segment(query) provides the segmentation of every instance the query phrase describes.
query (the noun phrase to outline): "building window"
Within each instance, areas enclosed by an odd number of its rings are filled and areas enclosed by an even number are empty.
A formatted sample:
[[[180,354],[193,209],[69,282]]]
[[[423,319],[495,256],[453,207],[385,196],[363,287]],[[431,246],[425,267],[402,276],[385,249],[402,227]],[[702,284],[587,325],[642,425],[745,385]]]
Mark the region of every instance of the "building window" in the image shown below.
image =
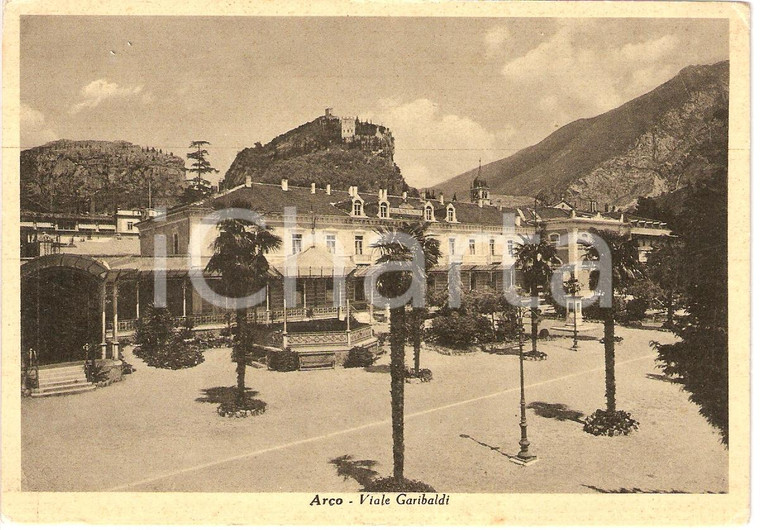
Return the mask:
[[[362,214],[362,206],[361,201],[357,200],[355,200],[353,204],[353,215],[356,216],[361,216]]]
[[[329,252],[333,254],[336,252],[336,236],[333,234],[330,234],[326,235],[326,246]]]
[[[515,256],[514,247],[514,243],[512,239],[508,240],[507,245],[508,253],[510,257],[514,257]]]
[[[132,221],[128,221],[130,222],[127,222],[127,230],[132,231],[134,227],[134,223]]]
[[[425,221],[433,221],[433,208],[430,206],[426,206],[425,209]]]
[[[494,256],[496,255],[495,248],[495,241],[494,239],[490,239],[489,242],[489,252],[490,256]]]
[[[455,212],[453,207],[449,207],[448,209],[447,207],[447,221],[450,222],[455,222]]]
[[[179,241],[178,234],[174,233],[176,234],[173,234],[173,252],[174,256],[179,254]]]
[[[302,234],[293,234],[292,237],[292,254],[297,254],[301,252],[302,250]]]
[[[363,236],[361,235],[356,235],[354,239],[355,247],[355,255],[362,255],[363,253]]]
[[[556,233],[554,233],[549,236],[550,242],[555,247],[559,245],[560,235]]]
[[[450,255],[454,255],[455,254],[456,246],[456,242],[455,238],[449,238],[449,253]]]
[[[476,246],[475,239],[470,239],[469,242],[469,254],[471,255],[475,255],[476,251]]]
[[[379,216],[382,218],[387,218],[388,216],[388,207],[387,203],[381,203],[379,209]]]

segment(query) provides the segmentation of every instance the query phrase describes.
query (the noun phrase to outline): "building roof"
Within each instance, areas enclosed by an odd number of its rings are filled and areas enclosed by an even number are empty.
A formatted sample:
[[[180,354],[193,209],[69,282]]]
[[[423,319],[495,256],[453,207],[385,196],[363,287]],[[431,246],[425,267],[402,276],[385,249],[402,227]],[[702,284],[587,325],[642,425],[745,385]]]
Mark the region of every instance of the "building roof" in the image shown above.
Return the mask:
[[[250,187],[242,186],[203,201],[202,205],[216,209],[234,207],[241,203],[246,205],[255,212],[263,215],[274,214],[282,215],[287,207],[295,207],[297,214],[303,215],[311,213],[321,215],[345,216],[349,215],[348,210],[335,206],[342,202],[350,203],[350,197],[347,191],[333,190],[329,196],[325,190],[317,189],[313,195],[310,188],[290,186],[287,191],[283,191],[280,184],[252,183]]]
[[[105,238],[98,238],[90,240],[80,241],[76,241],[76,237],[72,243],[62,245],[59,250],[61,253],[97,256],[112,256],[135,255],[140,253],[140,244],[137,236],[118,238],[113,237]]]

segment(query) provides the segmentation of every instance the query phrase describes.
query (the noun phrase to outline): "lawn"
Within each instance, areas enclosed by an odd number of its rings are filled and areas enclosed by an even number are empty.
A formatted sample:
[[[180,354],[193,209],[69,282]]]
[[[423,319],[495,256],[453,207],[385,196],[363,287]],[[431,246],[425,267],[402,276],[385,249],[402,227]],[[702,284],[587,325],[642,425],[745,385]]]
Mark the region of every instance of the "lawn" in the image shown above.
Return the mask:
[[[206,362],[191,369],[173,371],[150,368],[126,351],[127,358],[138,370],[121,382],[86,394],[22,400],[22,488],[37,491],[100,491],[112,489],[134,491],[358,491],[370,477],[389,475],[392,470],[388,357],[386,353],[374,367],[281,373],[249,368],[246,382],[268,406],[266,414],[252,418],[231,419],[218,416],[214,410],[236,380],[228,349],[205,351]],[[526,362],[529,438],[540,461],[529,467],[516,466],[507,459],[519,450],[519,380],[517,356],[479,353],[450,357],[424,349],[421,364],[433,370],[433,382],[406,386],[406,475],[446,492],[543,492],[656,491],[715,492],[726,491],[728,452],[680,387],[667,381],[656,367],[649,340],[672,341],[672,335],[657,331],[620,328],[617,334],[625,339],[617,345],[618,405],[640,421],[640,429],[629,437],[597,438],[583,432],[579,420],[604,405],[603,346],[596,341],[582,341],[579,353],[570,351],[571,338],[561,338],[540,344],[549,357],[546,361]]]

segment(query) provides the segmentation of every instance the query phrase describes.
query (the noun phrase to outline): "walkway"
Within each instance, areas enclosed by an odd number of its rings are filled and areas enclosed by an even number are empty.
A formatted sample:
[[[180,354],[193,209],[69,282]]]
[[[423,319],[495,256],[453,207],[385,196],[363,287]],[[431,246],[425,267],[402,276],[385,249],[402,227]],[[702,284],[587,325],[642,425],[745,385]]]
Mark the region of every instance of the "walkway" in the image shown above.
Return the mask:
[[[33,490],[230,491],[358,491],[359,483],[339,477],[332,460],[349,454],[349,461],[374,461],[373,469],[383,476],[392,471],[387,356],[368,372],[362,369],[285,373],[249,369],[247,381],[270,406],[265,416],[234,421],[216,416],[214,403],[197,402],[205,389],[233,385],[235,373],[227,350],[211,350],[202,366],[175,372],[155,370],[135,361],[138,371],[123,382],[85,395],[23,401],[22,414],[24,486]],[[541,344],[551,358],[546,362],[526,362],[527,400],[534,405],[529,412],[529,433],[540,462],[525,469],[510,463],[504,454],[515,454],[519,437],[519,397],[516,357],[480,354],[450,357],[424,351],[422,364],[433,369],[435,380],[430,384],[406,385],[407,476],[427,482],[440,491],[485,492],[584,492],[638,488],[644,490],[721,491],[726,489],[727,452],[680,388],[660,378],[648,341],[669,339],[663,332],[623,330],[618,333],[626,339],[618,345],[618,394],[620,406],[630,411],[643,423],[640,431],[627,438],[595,438],[584,433],[575,419],[604,404],[602,344],[585,340],[579,353],[568,351],[569,338]]]

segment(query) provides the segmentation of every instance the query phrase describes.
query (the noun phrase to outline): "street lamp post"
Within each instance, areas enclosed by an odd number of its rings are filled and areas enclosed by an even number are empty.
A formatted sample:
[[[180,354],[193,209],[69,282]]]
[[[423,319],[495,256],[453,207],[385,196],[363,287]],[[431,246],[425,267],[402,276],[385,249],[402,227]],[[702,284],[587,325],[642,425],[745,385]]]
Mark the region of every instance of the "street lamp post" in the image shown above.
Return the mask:
[[[567,293],[571,295],[573,311],[573,343],[570,349],[573,351],[578,351],[578,339],[577,318],[578,294],[580,290],[580,285],[578,281],[575,277],[574,271],[573,271],[569,280],[565,282],[564,286]]]
[[[519,359],[520,381],[520,410],[521,414],[520,419],[521,438],[519,442],[520,450],[515,459],[516,462],[523,465],[535,461],[537,457],[533,455],[529,448],[530,444],[527,434],[526,404],[525,397],[524,370],[523,324],[524,313],[520,308],[519,345]]]
[[[577,299],[576,295],[573,295],[573,343],[571,350],[576,351],[578,350],[578,341],[577,318]]]

